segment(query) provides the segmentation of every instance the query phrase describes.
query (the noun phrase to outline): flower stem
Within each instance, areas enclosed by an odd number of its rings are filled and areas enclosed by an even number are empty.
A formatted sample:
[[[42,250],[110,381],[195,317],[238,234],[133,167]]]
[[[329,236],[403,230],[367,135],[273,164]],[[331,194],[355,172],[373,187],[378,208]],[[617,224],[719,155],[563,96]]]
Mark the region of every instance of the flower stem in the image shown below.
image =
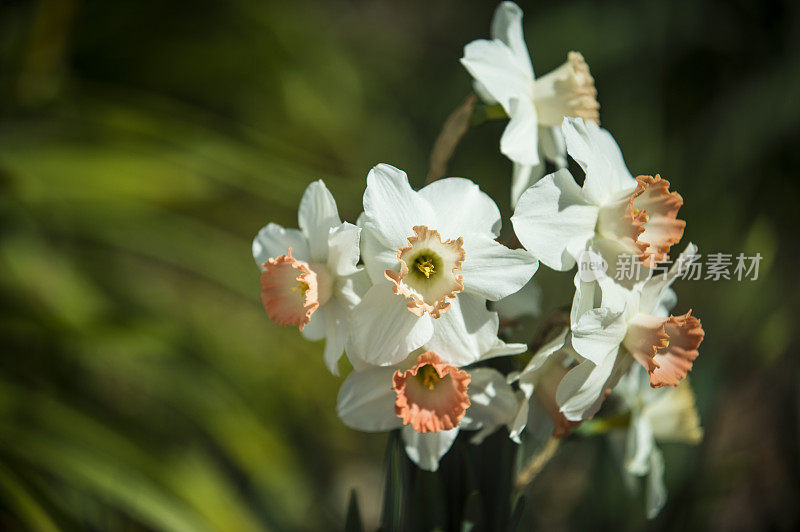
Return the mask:
[[[448,164],[461,140],[469,129],[471,122],[471,118],[477,102],[476,94],[470,94],[449,116],[445,122],[440,133],[435,142],[431,153],[429,170],[426,180],[426,185],[445,176]]]
[[[515,487],[518,489],[524,489],[544,468],[547,464],[555,455],[561,443],[561,439],[553,437],[551,437],[540,451],[532,457],[526,466],[520,471],[515,480]]]

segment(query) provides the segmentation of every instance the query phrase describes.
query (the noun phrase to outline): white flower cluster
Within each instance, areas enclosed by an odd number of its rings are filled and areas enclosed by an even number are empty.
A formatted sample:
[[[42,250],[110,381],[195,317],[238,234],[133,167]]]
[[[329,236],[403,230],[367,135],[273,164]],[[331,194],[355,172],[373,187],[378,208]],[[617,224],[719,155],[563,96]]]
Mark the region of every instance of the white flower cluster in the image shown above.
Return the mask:
[[[583,56],[572,51],[564,65],[536,80],[522,33],[522,12],[517,5],[506,1],[497,8],[492,25],[492,40],[478,40],[466,45],[462,62],[475,79],[475,89],[487,105],[500,105],[510,119],[500,141],[500,150],[514,162],[512,199],[516,206],[511,222],[522,248],[512,249],[498,242],[502,219],[494,201],[467,178],[442,178],[415,192],[403,171],[381,163],[367,175],[362,214],[355,225],[341,221],[334,199],[321,180],[309,185],[300,203],[297,230],[267,224],[253,241],[253,255],[261,269],[262,301],[270,319],[279,324],[297,326],[308,340],[325,339],[324,361],[335,376],[343,351],[354,368],[340,389],[337,411],[345,425],[370,432],[401,429],[407,454],[421,468],[434,471],[461,429],[475,431],[475,443],[504,425],[518,443],[526,424],[550,420],[555,437],[562,437],[595,414],[615,387],[629,409],[626,472],[652,476],[648,510],[653,516],[663,503],[663,460],[653,442],[662,437],[696,442],[700,433],[692,393],[682,381],[690,371],[704,333],[697,318],[690,313],[670,315],[677,298],[669,286],[681,275],[697,250],[691,244],[668,272],[618,281],[612,273],[588,280],[577,273],[569,324],[535,352],[524,370],[506,376],[480,363],[488,358],[524,353],[528,345],[503,342],[498,336],[499,318],[486,304],[522,294],[540,264],[562,271],[571,269],[588,253],[613,266],[620,255],[635,255],[646,272],[669,258],[670,248],[682,238],[685,223],[676,217],[683,200],[659,175],[632,177],[612,136],[599,127],[595,85]],[[585,177],[580,186],[566,168],[567,154],[582,167]],[[546,159],[558,170],[544,177]]]

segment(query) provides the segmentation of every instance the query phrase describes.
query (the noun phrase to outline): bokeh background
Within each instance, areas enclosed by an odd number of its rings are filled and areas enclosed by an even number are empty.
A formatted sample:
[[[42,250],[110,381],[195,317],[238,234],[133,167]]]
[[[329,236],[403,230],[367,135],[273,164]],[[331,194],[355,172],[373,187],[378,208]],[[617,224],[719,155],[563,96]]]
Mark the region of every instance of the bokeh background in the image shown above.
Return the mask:
[[[296,331],[271,324],[260,306],[258,272],[249,253],[252,236],[268,221],[296,227],[296,206],[307,183],[323,177],[350,222],[358,216],[366,171],[380,161],[406,169],[415,185],[422,185],[432,144],[449,112],[470,92],[469,77],[458,62],[464,43],[487,35],[494,2],[212,1],[0,1],[0,529],[189,530],[334,530],[342,526],[349,489],[356,487],[365,519],[373,523],[379,510],[385,435],[361,435],[342,426],[333,412],[340,379],[329,375],[321,360],[322,345],[303,342]],[[662,173],[685,198],[686,237],[706,252],[763,254],[759,280],[679,283],[680,309],[693,308],[708,333],[692,377],[707,438],[698,448],[665,445],[669,502],[655,522],[645,522],[642,498],[628,494],[603,439],[567,442],[529,489],[522,529],[795,530],[800,522],[800,365],[798,361],[798,169],[800,165],[800,4],[792,1],[538,1],[524,7],[526,36],[539,76],[563,62],[569,49],[583,52],[597,81],[603,125],[616,136],[633,173]],[[470,130],[451,164],[451,174],[473,178],[495,198],[507,217],[510,164],[496,149],[502,122]],[[571,277],[541,270],[545,309],[568,303]]]

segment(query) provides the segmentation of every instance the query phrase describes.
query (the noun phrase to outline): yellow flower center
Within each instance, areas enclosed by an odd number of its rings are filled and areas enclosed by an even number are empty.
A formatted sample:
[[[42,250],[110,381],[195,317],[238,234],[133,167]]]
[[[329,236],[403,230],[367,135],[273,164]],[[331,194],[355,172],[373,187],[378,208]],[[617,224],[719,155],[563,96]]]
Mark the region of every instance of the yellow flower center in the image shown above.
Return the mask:
[[[423,385],[430,390],[434,390],[435,386],[441,379],[441,378],[435,368],[431,365],[426,365],[419,369],[417,374],[417,378],[420,379]]]
[[[296,286],[292,287],[291,291],[295,292],[300,291],[304,295],[309,288],[309,284],[299,281],[298,281]]]
[[[418,270],[424,274],[426,278],[430,278],[430,276],[434,274],[436,270],[433,257],[425,255],[421,255],[415,260],[415,264]]]

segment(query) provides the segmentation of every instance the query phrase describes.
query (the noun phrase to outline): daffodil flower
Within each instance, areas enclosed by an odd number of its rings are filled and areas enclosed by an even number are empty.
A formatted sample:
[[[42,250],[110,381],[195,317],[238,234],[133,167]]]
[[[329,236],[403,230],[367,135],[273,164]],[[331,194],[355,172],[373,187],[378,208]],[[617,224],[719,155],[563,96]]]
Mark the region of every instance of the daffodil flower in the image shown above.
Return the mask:
[[[519,411],[523,398],[507,384],[504,376],[491,368],[460,369],[442,361],[438,354],[429,351],[413,355],[399,365],[376,367],[352,372],[341,387],[338,398],[337,413],[346,425],[357,430],[369,432],[378,432],[401,429],[407,455],[422,469],[436,471],[441,458],[448,451],[461,429],[478,431],[472,439],[473,443],[480,443],[485,437],[504,425],[508,425],[510,431],[517,433],[521,431]]]
[[[686,223],[676,217],[683,201],[679,194],[669,191],[669,183],[657,175],[632,177],[625,164],[618,146],[610,134],[592,122],[567,118],[562,126],[569,154],[581,165],[586,175],[583,186],[578,185],[567,169],[562,169],[545,177],[523,193],[512,218],[514,230],[521,243],[547,266],[562,271],[572,268],[581,254],[588,249],[598,252],[609,265],[616,268],[620,256],[634,256],[643,267],[652,267],[668,258],[669,249],[681,239]]]
[[[689,312],[677,316],[669,315],[669,309],[676,304],[676,297],[670,286],[683,272],[698,250],[691,243],[668,272],[650,278],[630,291],[619,289],[602,291],[602,307],[593,308],[587,303],[601,297],[596,283],[579,290],[573,303],[573,323],[570,330],[565,329],[536,353],[521,374],[513,376],[527,396],[536,395],[552,418],[557,436],[567,435],[574,424],[590,418],[597,412],[608,394],[637,361],[647,371],[651,387],[678,386],[691,369],[704,335],[700,321]]]
[[[512,206],[526,188],[544,175],[543,156],[560,168],[566,165],[564,142],[559,129],[564,116],[581,117],[599,122],[599,104],[596,99],[597,92],[587,64],[579,52],[569,52],[566,63],[542,77],[536,80],[522,29],[522,10],[514,2],[502,2],[496,9],[491,26],[491,40],[476,40],[466,45],[461,62],[474,78],[476,91],[486,103],[500,103],[510,120],[500,141],[501,152],[514,162],[512,189]]]
[[[335,200],[321,180],[310,184],[302,197],[298,213],[299,229],[287,229],[271,223],[262,228],[253,241],[253,257],[261,269],[261,299],[270,319],[281,325],[297,326],[308,340],[326,339],[324,359],[331,372],[338,375],[337,363],[343,352],[348,330],[347,326],[350,309],[360,301],[361,286],[365,285],[366,275],[358,265],[360,228],[340,220]]]
[[[403,360],[414,350],[421,347],[435,352],[448,363],[463,367],[484,357],[524,352],[524,344],[507,345],[497,338],[499,317],[486,309],[486,300],[498,300],[517,291],[527,283],[537,269],[538,262],[523,250],[511,250],[496,241],[500,228],[500,213],[493,201],[469,180],[460,178],[440,179],[418,191],[411,189],[405,172],[381,163],[370,171],[364,196],[364,212],[358,221],[362,228],[362,259],[373,284],[353,311],[350,324],[351,334],[347,349],[348,355],[356,367],[362,364],[391,365]]]
[[[694,394],[687,381],[682,382],[680,386],[666,390],[656,390],[649,387],[647,374],[637,365],[632,371],[623,377],[615,391],[630,411],[630,421],[626,432],[616,431],[610,434],[612,445],[623,458],[623,467],[627,482],[631,488],[636,489],[635,477],[646,477],[645,492],[647,517],[651,519],[655,517],[666,502],[666,488],[664,484],[664,458],[656,442],[676,442],[696,445],[702,440],[703,432],[696,407]]]

